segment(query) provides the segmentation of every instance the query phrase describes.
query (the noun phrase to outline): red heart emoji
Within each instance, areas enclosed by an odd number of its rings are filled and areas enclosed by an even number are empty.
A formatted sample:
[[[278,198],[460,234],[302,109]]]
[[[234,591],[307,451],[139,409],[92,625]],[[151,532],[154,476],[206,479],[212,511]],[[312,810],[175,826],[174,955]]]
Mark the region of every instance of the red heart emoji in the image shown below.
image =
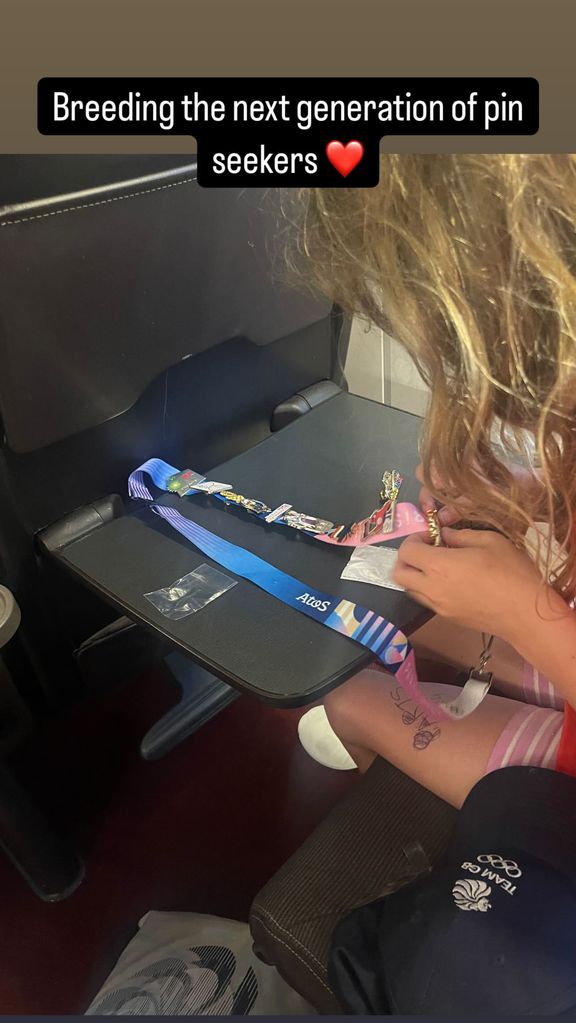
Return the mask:
[[[333,141],[329,142],[326,148],[326,154],[330,162],[343,177],[347,177],[354,168],[358,165],[364,154],[364,148],[361,142],[355,140],[349,142],[345,145],[339,141]]]

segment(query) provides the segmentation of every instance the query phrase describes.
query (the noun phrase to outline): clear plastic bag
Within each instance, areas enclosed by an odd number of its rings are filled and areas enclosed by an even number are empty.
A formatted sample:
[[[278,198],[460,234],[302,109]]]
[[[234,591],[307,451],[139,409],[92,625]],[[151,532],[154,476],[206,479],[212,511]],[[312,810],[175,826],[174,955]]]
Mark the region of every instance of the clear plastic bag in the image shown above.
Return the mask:
[[[196,612],[236,585],[238,581],[205,563],[193,571],[177,580],[168,587],[143,594],[162,615],[172,620],[178,620]]]
[[[368,546],[366,547],[357,547],[349,560],[342,573],[341,578],[370,584],[398,590],[404,589],[393,581],[392,575],[397,561],[398,552],[395,548],[385,547]]]

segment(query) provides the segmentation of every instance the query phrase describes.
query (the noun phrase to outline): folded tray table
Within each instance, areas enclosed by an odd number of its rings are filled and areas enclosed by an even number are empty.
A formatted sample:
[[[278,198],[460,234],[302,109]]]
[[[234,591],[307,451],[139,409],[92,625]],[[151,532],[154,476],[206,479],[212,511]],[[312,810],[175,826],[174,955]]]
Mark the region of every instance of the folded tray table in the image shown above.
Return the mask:
[[[311,703],[371,662],[369,650],[305,617],[240,577],[236,586],[195,614],[175,622],[163,617],[143,594],[167,586],[209,560],[141,503],[125,500],[125,512],[51,551],[71,571],[125,615],[166,638],[171,645],[230,686],[282,707]],[[185,468],[200,469],[211,479],[231,484],[235,491],[264,501],[273,508],[286,501],[302,512],[342,523],[364,518],[378,505],[382,471],[396,467],[404,477],[399,499],[417,501],[418,485],[414,477],[421,418],[342,392],[246,452],[208,471],[196,465],[192,448]],[[184,498],[162,493],[158,503],[174,505],[183,514],[227,540],[244,547],[313,588],[366,605],[409,634],[430,615],[404,593],[339,578],[354,549],[325,544],[287,527],[260,522],[245,511],[204,495]],[[148,456],[163,456],[161,445]]]

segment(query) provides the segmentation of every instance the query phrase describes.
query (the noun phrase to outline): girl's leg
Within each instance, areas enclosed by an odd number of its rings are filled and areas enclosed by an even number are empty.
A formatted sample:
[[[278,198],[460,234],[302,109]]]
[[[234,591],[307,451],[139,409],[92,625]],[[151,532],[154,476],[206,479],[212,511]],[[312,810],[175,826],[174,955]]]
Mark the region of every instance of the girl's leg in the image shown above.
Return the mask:
[[[328,695],[325,701],[325,709],[331,726],[363,772],[368,768],[377,755],[383,756],[405,773],[453,805],[459,807],[472,787],[485,773],[493,750],[509,722],[523,709],[518,701],[502,697],[489,695],[472,715],[460,721],[432,722],[421,713],[392,676],[369,669],[360,673]],[[434,700],[445,700],[454,693],[454,686],[429,683],[423,686]],[[557,714],[553,711],[530,708],[531,713],[542,715]]]

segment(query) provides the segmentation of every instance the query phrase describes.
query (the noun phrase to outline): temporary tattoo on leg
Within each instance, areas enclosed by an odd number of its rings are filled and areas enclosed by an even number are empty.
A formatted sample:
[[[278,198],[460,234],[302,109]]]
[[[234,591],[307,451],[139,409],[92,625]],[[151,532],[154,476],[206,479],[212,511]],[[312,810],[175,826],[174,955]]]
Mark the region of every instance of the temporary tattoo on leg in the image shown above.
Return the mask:
[[[414,737],[413,742],[414,749],[421,750],[426,749],[430,744],[433,741],[441,735],[441,729],[437,725],[422,731],[418,731]]]
[[[441,730],[437,723],[428,719],[414,701],[407,697],[402,687],[398,687],[389,694],[401,713],[401,722],[407,726],[416,725],[416,733],[413,739],[413,748],[419,750],[425,749],[437,738],[441,735]],[[439,702],[441,697],[432,697]]]

